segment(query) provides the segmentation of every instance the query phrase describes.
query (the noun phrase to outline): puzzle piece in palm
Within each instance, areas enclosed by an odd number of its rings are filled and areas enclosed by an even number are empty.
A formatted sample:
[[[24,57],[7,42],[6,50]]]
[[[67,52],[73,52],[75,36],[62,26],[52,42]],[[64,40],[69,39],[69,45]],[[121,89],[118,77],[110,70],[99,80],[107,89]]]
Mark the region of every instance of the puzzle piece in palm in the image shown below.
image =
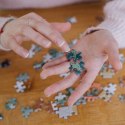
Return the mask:
[[[25,82],[29,80],[30,78],[29,74],[25,72],[20,74],[19,74],[16,79],[17,81],[21,81]]]
[[[116,86],[118,85],[111,83],[108,85],[108,86],[103,88],[104,92],[105,90],[107,94],[109,94],[113,95],[116,90]]]
[[[72,49],[71,51],[66,54],[66,56],[69,61],[72,60],[75,62],[82,59],[81,52],[77,52],[76,50]]]
[[[17,100],[16,98],[12,98],[10,99],[5,103],[5,107],[7,110],[11,110],[16,108]]]
[[[17,81],[15,86],[13,87],[16,88],[16,92],[19,93],[20,92],[24,92],[26,89],[25,83],[22,81]]]
[[[73,63],[75,62],[71,62],[70,64],[70,68],[69,66],[70,71],[74,71],[77,75],[81,74],[85,69],[84,68],[84,63],[82,62],[78,63],[78,62]]]
[[[29,107],[22,107],[21,110],[23,117],[28,118],[33,111],[33,109]]]

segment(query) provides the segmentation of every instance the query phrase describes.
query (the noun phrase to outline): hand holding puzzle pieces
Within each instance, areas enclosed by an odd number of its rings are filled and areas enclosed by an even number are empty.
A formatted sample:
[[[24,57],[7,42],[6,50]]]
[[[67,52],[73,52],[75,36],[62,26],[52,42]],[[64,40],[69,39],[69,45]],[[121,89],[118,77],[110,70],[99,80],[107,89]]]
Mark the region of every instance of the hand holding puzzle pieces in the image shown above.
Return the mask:
[[[33,106],[25,106],[21,108],[20,108],[22,115],[24,118],[28,118],[29,117],[31,113],[35,112],[42,111],[41,108],[49,113],[56,114],[60,117],[59,118],[69,119],[68,118],[74,115],[78,115],[77,106],[81,105],[85,106],[88,102],[98,100],[96,99],[101,99],[107,102],[109,102],[112,100],[111,99],[115,93],[117,87],[116,84],[110,83],[106,86],[101,85],[103,84],[97,83],[93,83],[92,87],[72,106],[67,106],[67,100],[74,90],[74,88],[69,88],[63,93],[59,93],[55,96],[54,100],[49,101],[45,102],[43,98],[38,99]],[[59,76],[64,78],[66,77],[72,72],[77,73],[75,74],[79,75],[85,71],[84,63],[81,54],[82,53],[75,50],[72,50],[66,54],[67,60],[70,61],[70,68],[69,66],[70,72],[64,73],[59,75]],[[26,90],[30,91],[31,90],[27,88],[31,88],[32,82],[28,81],[31,79],[29,74],[25,72],[19,74],[16,79],[16,85],[13,87],[15,88],[17,93],[21,92],[22,93],[26,92]],[[50,49],[48,52],[39,63],[35,63],[33,66],[36,70],[41,69],[44,64],[48,62],[48,61],[59,57],[65,55],[62,53],[55,49]],[[100,72],[100,75],[104,78],[102,79],[111,78],[115,75],[115,73],[113,69],[112,66],[107,63],[105,63],[102,68]],[[6,111],[7,110],[14,110],[18,104],[16,98],[10,98],[5,104]],[[121,88],[125,87],[125,77],[121,77],[119,81],[119,85]],[[125,96],[124,94],[120,94],[118,97],[119,101],[123,103],[125,102]],[[123,64],[125,62],[125,58],[123,54],[120,54],[119,58]],[[32,46],[33,53],[36,52],[40,51],[40,49],[35,49],[35,46]],[[3,115],[1,112],[0,116],[0,120],[3,120]],[[76,42],[76,40],[74,40],[71,45],[74,45]],[[35,54],[30,53],[32,54],[30,55],[34,55],[29,57],[32,58]],[[29,84],[26,83],[28,82]]]

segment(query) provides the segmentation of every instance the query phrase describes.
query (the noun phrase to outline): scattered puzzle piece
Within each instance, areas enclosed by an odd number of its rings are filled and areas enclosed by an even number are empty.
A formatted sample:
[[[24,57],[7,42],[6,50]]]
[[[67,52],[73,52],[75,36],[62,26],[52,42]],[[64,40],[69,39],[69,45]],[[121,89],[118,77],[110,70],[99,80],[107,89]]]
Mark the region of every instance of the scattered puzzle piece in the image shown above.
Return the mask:
[[[16,92],[19,93],[21,92],[22,93],[26,90],[26,86],[25,86],[23,81],[16,81],[16,85],[14,85],[14,88],[16,88]]]
[[[16,108],[17,103],[17,99],[16,98],[12,98],[10,99],[5,103],[5,107],[7,110],[11,110]]]
[[[118,97],[120,102],[125,102],[125,94],[120,94]]]
[[[28,106],[27,107],[23,107],[21,108],[22,116],[26,118],[28,118],[33,111],[33,109]]]
[[[20,73],[17,77],[16,79],[17,81],[21,81],[25,82],[29,80],[30,78],[29,74],[25,72],[24,73]]]
[[[114,95],[115,90],[116,92],[116,86],[118,85],[111,83],[110,82],[108,86],[103,88],[104,91],[108,94]]]
[[[77,23],[77,19],[74,15],[73,17],[66,18],[68,19],[66,21],[72,24]]]
[[[0,120],[4,120],[2,119],[4,118],[1,112],[0,114]]]
[[[0,68],[4,68],[9,67],[11,63],[10,60],[6,59],[5,60],[1,60],[0,63]]]
[[[77,112],[76,105],[74,109],[73,107],[75,106],[63,106],[65,107],[60,107],[58,111],[56,111],[56,114],[58,114],[60,119],[61,118],[67,119],[68,117],[73,115],[74,114],[79,114]]]

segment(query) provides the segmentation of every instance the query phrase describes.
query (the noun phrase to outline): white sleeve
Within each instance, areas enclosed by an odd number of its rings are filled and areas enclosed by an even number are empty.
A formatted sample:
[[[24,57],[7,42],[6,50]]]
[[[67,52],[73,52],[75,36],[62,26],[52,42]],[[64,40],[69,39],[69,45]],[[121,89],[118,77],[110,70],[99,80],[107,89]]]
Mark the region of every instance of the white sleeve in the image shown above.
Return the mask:
[[[97,26],[97,28],[101,29],[105,29],[111,32],[114,37],[118,43],[120,49],[121,48],[125,48],[125,0],[113,0],[109,2],[105,5],[104,9],[105,19],[102,23]]]

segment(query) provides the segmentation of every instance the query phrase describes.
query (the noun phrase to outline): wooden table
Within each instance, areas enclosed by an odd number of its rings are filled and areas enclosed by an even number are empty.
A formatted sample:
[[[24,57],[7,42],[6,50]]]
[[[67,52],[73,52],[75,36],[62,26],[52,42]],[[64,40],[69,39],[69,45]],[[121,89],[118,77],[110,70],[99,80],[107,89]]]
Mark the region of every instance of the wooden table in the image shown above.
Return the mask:
[[[39,61],[41,60],[43,55],[49,50],[45,49],[43,51],[37,54],[34,58],[30,59],[23,59],[12,52],[6,53],[8,52],[0,52],[0,59],[4,59],[6,58],[10,59],[12,63],[10,67],[1,69],[0,70],[0,112],[2,112],[4,116],[4,120],[0,121],[0,125],[56,125],[125,125],[125,105],[124,103],[120,103],[117,96],[121,93],[125,93],[123,87],[122,89],[118,87],[117,90],[116,94],[114,95],[111,103],[107,103],[102,101],[103,100],[98,100],[92,103],[87,103],[87,105],[83,106],[78,106],[78,109],[79,115],[70,117],[68,120],[60,119],[59,119],[57,115],[51,115],[45,111],[43,111],[36,113],[31,114],[31,116],[27,119],[23,118],[20,112],[20,109],[22,106],[31,105],[34,103],[34,100],[39,98],[39,97],[43,96],[43,90],[49,85],[59,80],[60,78],[56,76],[50,77],[48,79],[44,80],[40,79],[40,71],[35,71],[33,68],[33,64],[35,61]],[[101,3],[87,4],[79,4],[62,7],[51,9],[37,9],[10,11],[0,11],[0,15],[3,16],[13,15],[18,17],[30,12],[35,12],[47,19],[49,21],[56,21],[61,22],[65,21],[68,17],[74,16],[78,19],[78,23],[74,24],[73,23],[72,30],[68,32],[64,35],[64,36],[67,41],[69,41],[75,38],[79,35],[79,33],[86,29],[88,26],[97,24],[95,17],[99,15],[102,15],[102,9],[103,3],[99,2]],[[21,72],[28,72],[33,80],[33,85],[32,90],[22,94],[17,94],[13,86],[15,85],[16,77],[19,73],[23,73]],[[11,111],[7,111],[4,107],[4,103],[5,103],[7,99],[11,98],[12,97],[16,97],[18,100],[18,105],[16,109]],[[124,68],[111,79],[103,79],[99,76],[96,80],[96,81],[104,84],[110,83],[108,82],[118,83],[118,80],[119,76],[123,76],[124,75],[125,65]],[[24,46],[29,47],[30,43],[26,42]],[[121,50],[121,52],[125,54],[125,50]]]

